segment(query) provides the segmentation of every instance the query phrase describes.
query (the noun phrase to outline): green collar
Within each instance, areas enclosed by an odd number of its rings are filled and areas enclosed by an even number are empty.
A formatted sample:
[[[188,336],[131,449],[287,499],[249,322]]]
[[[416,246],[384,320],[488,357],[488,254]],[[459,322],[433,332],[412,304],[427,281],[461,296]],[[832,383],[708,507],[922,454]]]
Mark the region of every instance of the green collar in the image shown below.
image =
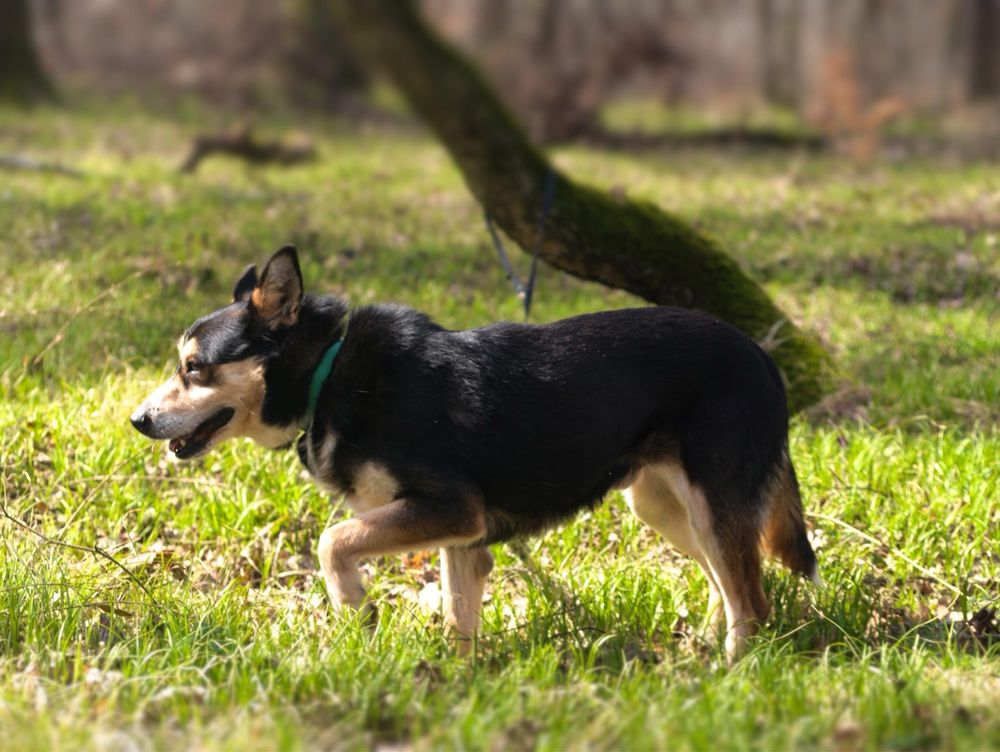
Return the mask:
[[[318,365],[313,373],[309,389],[307,417],[311,417],[315,411],[320,393],[325,382],[331,372],[334,361],[342,345],[342,340],[338,339],[327,349]]]

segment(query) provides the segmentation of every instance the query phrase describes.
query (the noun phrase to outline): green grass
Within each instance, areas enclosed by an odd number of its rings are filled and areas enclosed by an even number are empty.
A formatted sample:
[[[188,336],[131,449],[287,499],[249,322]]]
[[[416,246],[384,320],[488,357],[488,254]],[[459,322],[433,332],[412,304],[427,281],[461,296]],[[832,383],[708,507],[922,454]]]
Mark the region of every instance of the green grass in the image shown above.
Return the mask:
[[[547,576],[531,577],[520,560],[500,546],[475,661],[454,658],[437,614],[417,601],[435,582],[434,556],[391,557],[365,565],[382,614],[375,632],[330,613],[316,573],[315,543],[322,528],[346,513],[305,480],[294,456],[240,444],[226,445],[197,466],[177,466],[128,427],[127,414],[170,368],[176,335],[195,317],[226,301],[239,271],[287,241],[298,244],[311,288],[339,292],[353,303],[392,299],[422,308],[447,326],[464,327],[521,315],[485,237],[479,212],[443,152],[420,134],[359,131],[343,123],[307,123],[321,147],[322,161],[294,169],[252,170],[223,159],[207,162],[196,177],[174,172],[200,113],[158,117],[130,110],[0,112],[0,150],[67,162],[87,171],[84,179],[8,171],[0,188],[3,270],[0,280],[0,477],[5,508],[19,523],[0,519],[0,724],[4,746],[261,748],[412,746],[491,748],[982,748],[1000,746],[1000,633],[981,612],[1000,596],[1000,355],[999,166],[906,161],[857,171],[830,157],[685,152],[628,154],[562,149],[557,162],[585,180],[658,202],[715,234],[797,320],[820,334],[857,387],[824,411],[793,422],[793,447],[826,585],[816,590],[772,567],[767,576],[775,614],[744,660],[729,670],[700,624],[708,593],[701,575],[629,515],[618,497],[531,545]],[[632,297],[541,269],[534,319],[636,304]],[[112,552],[131,577],[90,549]]]

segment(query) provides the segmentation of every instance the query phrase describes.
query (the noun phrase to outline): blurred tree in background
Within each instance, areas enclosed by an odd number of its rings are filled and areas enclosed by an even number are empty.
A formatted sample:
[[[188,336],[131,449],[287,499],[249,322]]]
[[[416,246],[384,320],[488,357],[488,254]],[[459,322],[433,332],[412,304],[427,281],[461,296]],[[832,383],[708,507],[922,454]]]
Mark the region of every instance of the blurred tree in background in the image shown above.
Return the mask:
[[[297,0],[290,6],[288,42],[285,53],[287,86],[294,99],[300,104],[336,107],[342,104],[346,95],[365,88],[367,84],[366,75],[346,53],[333,21],[327,0]]]
[[[51,98],[54,91],[37,55],[32,30],[32,18],[28,0],[1,0],[0,5],[0,99],[27,102]]]
[[[969,60],[970,96],[975,100],[995,100],[1000,98],[1000,0],[974,0],[970,9],[970,24],[972,41]]]
[[[1000,103],[1000,0],[913,0],[904,4],[874,0],[745,0],[725,3],[679,0],[424,0],[419,4],[432,26],[481,65],[530,134],[539,141],[567,140],[602,130],[603,110],[614,101],[641,99],[744,118],[764,105],[786,108],[822,129],[822,112],[828,111],[831,60],[849,61],[863,110],[890,96],[904,102],[911,113],[953,113],[967,107]],[[337,106],[365,83],[345,55],[322,0],[173,0],[169,3],[116,0],[4,0],[4,54],[12,57],[26,38],[16,17],[19,9],[31,6],[40,56],[53,79],[99,91],[192,92],[209,96],[213,102],[244,106],[281,99]]]

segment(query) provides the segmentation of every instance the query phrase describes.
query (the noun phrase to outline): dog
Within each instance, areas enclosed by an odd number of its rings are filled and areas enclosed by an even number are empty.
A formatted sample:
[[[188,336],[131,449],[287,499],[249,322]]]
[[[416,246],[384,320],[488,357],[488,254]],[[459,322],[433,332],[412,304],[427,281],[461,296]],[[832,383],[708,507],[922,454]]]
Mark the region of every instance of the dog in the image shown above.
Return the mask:
[[[259,276],[252,265],[237,282],[231,303],[195,321],[180,337],[178,369],[130,416],[133,426],[149,438],[168,441],[169,450],[179,461],[198,457],[229,438],[243,436],[274,449],[296,443],[302,462],[324,490],[344,497],[356,516],[323,531],[317,551],[329,597],[336,608],[369,606],[358,568],[359,558],[440,547],[445,615],[465,651],[478,628],[484,588],[493,564],[488,545],[538,533],[601,501],[612,489],[623,489],[632,512],[701,566],[711,587],[711,608],[724,631],[727,658],[737,658],[770,609],[762,585],[762,551],[777,557],[794,572],[817,579],[817,561],[807,536],[796,475],[789,455],[787,401],[781,375],[769,355],[739,330],[700,312],[670,307],[650,307],[581,315],[542,325],[499,323],[471,330],[448,331],[417,310],[395,305],[366,305],[351,310],[337,297],[305,294],[296,250],[289,245],[275,253]]]

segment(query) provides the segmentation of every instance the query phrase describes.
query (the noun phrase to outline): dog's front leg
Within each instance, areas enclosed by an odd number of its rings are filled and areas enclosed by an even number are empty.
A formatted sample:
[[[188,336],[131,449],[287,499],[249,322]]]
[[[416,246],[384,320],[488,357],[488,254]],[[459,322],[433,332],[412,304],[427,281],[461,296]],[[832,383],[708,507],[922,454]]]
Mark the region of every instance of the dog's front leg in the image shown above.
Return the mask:
[[[361,608],[366,592],[362,583],[358,565],[357,556],[350,556],[344,549],[343,536],[350,531],[342,529],[353,520],[326,529],[319,538],[318,555],[328,594],[335,610],[340,612],[344,607]]]
[[[358,608],[364,603],[365,593],[357,563],[363,557],[472,543],[482,538],[486,530],[482,505],[474,500],[459,497],[453,500],[414,498],[399,499],[326,529],[320,537],[318,555],[329,595],[336,610],[346,606]]]
[[[459,638],[458,653],[465,656],[471,650],[474,637],[479,628],[483,595],[488,576],[493,567],[493,557],[485,547],[466,548],[441,548],[442,588],[446,621]]]

